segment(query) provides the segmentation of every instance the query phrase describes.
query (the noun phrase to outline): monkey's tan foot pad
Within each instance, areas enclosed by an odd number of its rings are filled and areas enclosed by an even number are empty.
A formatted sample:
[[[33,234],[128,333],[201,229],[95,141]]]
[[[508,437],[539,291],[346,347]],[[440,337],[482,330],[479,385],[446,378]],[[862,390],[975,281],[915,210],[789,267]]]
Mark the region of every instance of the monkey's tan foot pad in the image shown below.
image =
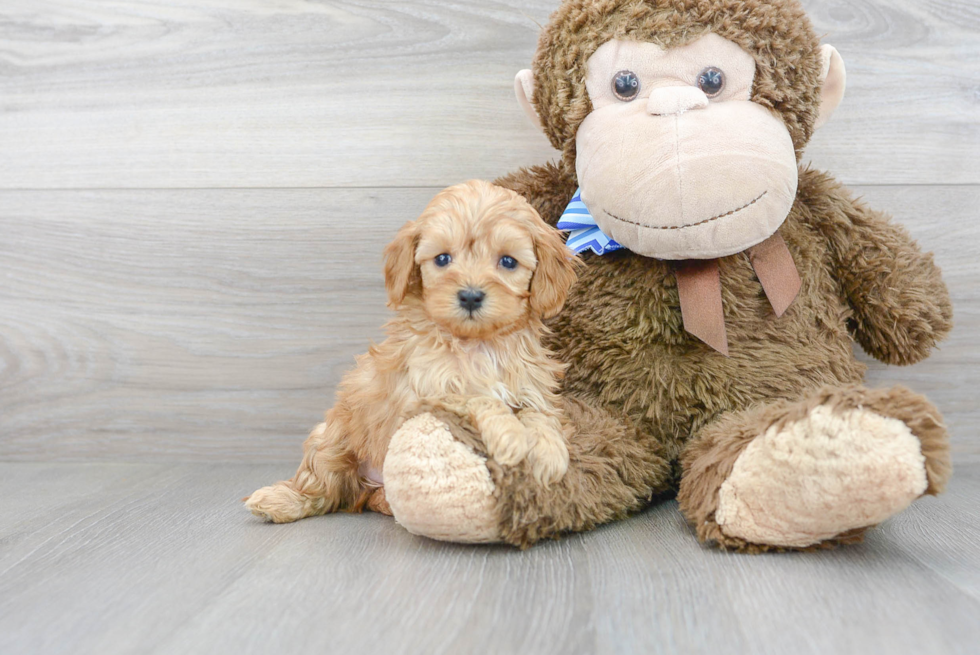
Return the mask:
[[[751,543],[785,547],[808,547],[874,525],[903,510],[928,489],[926,462],[919,440],[905,422],[859,407],[844,409],[816,406],[800,419],[788,423],[773,425],[749,444],[738,457],[729,475],[719,488],[715,521],[724,535]]]
[[[385,495],[396,521],[412,533],[438,540],[471,543],[484,543],[500,541],[494,484],[484,458],[453,437],[445,423],[427,413],[406,421],[392,437],[384,465]]]

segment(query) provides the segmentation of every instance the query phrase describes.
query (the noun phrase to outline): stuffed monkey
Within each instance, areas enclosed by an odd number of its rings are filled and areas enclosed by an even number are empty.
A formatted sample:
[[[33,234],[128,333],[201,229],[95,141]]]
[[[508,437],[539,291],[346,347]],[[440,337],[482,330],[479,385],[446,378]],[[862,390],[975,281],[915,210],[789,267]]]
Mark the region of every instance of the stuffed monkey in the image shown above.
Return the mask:
[[[902,228],[860,202],[829,175],[800,166],[801,152],[815,129],[827,121],[844,94],[843,60],[832,46],[821,46],[798,0],[565,0],[542,32],[532,69],[517,74],[517,97],[561,154],[560,162],[519,170],[497,182],[524,195],[547,222],[569,231],[568,244],[586,263],[562,313],[552,321],[548,347],[569,366],[562,386],[567,412],[576,429],[569,443],[570,467],[563,479],[549,487],[536,483],[526,464],[506,469],[486,456],[477,434],[455,416],[422,415],[407,422],[394,437],[384,465],[385,496],[396,519],[413,533],[457,541],[503,541],[520,546],[622,517],[674,492],[700,540],[735,550],[803,549],[857,541],[866,529],[903,510],[919,496],[941,492],[951,473],[947,433],[936,407],[904,387],[873,390],[861,386],[864,368],[852,355],[853,340],[880,361],[904,366],[922,360],[951,329],[952,307],[939,271]]]

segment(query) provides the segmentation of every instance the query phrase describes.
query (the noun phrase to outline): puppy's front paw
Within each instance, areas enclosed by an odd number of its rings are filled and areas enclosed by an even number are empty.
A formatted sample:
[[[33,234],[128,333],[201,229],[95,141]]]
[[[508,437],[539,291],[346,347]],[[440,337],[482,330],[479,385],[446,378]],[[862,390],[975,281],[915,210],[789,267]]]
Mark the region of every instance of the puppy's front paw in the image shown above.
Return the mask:
[[[532,466],[532,472],[535,479],[545,486],[549,486],[562,478],[567,471],[569,464],[569,454],[563,438],[559,435],[555,435],[549,438],[543,438],[539,435],[531,449],[528,455]]]
[[[520,462],[527,456],[531,446],[524,426],[514,415],[502,415],[488,418],[481,422],[481,431],[483,440],[491,457],[501,465],[512,466]]]

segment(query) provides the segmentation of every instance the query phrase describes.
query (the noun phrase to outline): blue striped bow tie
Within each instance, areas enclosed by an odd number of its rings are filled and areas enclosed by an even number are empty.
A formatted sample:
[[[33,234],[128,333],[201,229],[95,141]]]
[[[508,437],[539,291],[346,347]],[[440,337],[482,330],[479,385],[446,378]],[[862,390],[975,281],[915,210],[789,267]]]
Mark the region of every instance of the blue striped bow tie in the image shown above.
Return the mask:
[[[577,189],[571,201],[565,209],[556,226],[558,230],[570,232],[566,244],[576,255],[590,248],[595,254],[601,255],[624,247],[601,231],[592,215],[581,200],[581,190]]]

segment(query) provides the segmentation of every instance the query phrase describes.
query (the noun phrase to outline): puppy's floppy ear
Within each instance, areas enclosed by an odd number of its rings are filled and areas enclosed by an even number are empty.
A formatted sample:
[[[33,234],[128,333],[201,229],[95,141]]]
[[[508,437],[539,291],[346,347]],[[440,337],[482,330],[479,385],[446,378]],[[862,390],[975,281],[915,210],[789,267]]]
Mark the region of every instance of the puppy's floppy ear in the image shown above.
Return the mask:
[[[549,318],[558,314],[563,307],[569,291],[576,278],[576,266],[582,264],[566,246],[557,230],[545,224],[536,214],[532,230],[538,263],[531,282],[530,291],[530,306],[541,318]]]
[[[388,306],[394,309],[403,302],[406,296],[410,293],[418,294],[421,290],[421,274],[415,262],[415,252],[419,237],[419,227],[417,221],[408,221],[399,231],[392,242],[387,245],[384,251],[385,284],[388,296]]]

